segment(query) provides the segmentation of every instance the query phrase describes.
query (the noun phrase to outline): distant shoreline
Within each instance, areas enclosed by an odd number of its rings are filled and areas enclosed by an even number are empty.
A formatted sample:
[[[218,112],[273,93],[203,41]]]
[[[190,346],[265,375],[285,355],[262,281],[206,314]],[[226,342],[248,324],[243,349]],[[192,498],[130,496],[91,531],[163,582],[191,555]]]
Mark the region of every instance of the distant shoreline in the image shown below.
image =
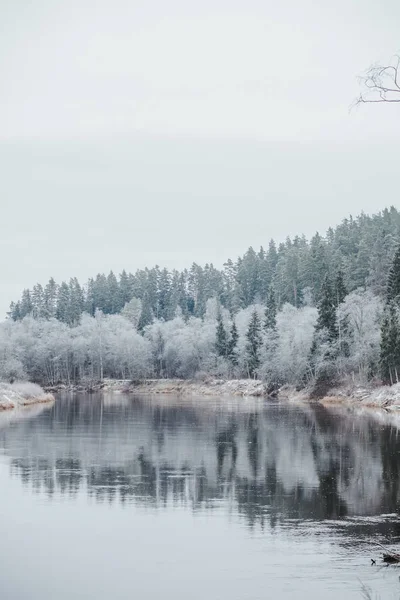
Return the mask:
[[[338,404],[385,409],[386,410],[400,410],[400,383],[392,386],[374,386],[365,387],[353,385],[344,385],[333,388],[323,396],[317,398],[311,397],[311,390],[305,389],[299,391],[293,386],[285,385],[269,394],[268,386],[260,380],[246,379],[228,380],[211,378],[205,381],[177,379],[146,379],[135,381],[106,379],[101,382],[86,385],[82,384],[68,386],[63,384],[45,388],[49,393],[68,392],[96,392],[147,395],[207,396],[225,396],[269,398],[273,400],[304,403],[317,402],[326,405]]]

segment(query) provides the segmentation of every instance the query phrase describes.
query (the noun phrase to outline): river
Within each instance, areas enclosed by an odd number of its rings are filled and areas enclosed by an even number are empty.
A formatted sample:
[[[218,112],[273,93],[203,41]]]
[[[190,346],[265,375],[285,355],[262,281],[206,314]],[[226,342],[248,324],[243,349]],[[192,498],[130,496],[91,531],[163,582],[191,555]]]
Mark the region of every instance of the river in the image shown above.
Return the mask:
[[[61,396],[52,407],[42,406],[0,415],[0,597],[6,600],[160,600],[252,600],[287,598],[336,600],[362,598],[362,584],[383,599],[400,597],[399,569],[394,566],[380,568],[378,543],[400,546],[400,434],[394,421],[379,413],[355,414],[349,409],[312,405],[296,406],[279,404],[260,399],[145,397],[94,395]]]

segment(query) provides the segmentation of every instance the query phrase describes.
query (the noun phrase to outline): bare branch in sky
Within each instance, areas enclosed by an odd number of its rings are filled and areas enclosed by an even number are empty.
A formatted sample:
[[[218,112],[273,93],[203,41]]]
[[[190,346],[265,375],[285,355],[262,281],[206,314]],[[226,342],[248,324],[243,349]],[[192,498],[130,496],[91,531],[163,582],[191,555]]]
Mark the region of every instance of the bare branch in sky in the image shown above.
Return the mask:
[[[399,72],[400,64],[400,55],[395,55],[389,65],[382,65],[376,64],[371,66],[364,75],[359,77],[360,85],[362,89],[360,96],[356,99],[355,104],[368,103],[383,103],[381,102],[391,103],[400,102],[400,76]]]

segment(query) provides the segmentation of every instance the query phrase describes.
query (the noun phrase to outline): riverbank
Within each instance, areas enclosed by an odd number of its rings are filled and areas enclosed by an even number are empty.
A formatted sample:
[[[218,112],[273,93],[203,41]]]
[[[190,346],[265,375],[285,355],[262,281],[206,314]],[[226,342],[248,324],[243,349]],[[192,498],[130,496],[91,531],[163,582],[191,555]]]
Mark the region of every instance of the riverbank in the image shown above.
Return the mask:
[[[13,384],[4,383],[0,383],[0,411],[11,410],[20,407],[30,406],[36,404],[54,402],[55,399],[52,393],[45,392],[41,387],[35,384],[22,382]]]
[[[354,405],[364,407],[378,408],[393,411],[400,411],[400,383],[389,386],[348,386],[344,385],[333,389],[327,395],[320,399],[320,402],[326,405],[333,404],[341,404]]]
[[[160,395],[213,396],[239,396],[268,397],[268,392],[267,387],[262,381],[256,380],[235,380],[209,379],[205,381],[188,380],[180,379],[146,379],[134,381],[124,380],[105,379],[101,382],[87,384],[67,385],[63,384],[45,387],[46,391],[53,393],[66,391],[73,392],[104,392],[127,393],[142,395]]]
[[[176,379],[148,379],[137,381],[104,379],[103,382],[87,385],[68,386],[64,385],[46,388],[50,392],[70,391],[75,392],[103,392],[126,393],[142,395],[210,396],[267,397],[281,401],[298,402],[304,402],[315,401],[324,404],[343,404],[381,408],[389,410],[400,410],[400,383],[392,386],[362,386],[347,382],[330,390],[326,395],[316,398],[312,394],[312,389],[296,390],[293,386],[285,385],[272,392],[264,382],[250,379],[238,380],[210,379],[203,381]]]

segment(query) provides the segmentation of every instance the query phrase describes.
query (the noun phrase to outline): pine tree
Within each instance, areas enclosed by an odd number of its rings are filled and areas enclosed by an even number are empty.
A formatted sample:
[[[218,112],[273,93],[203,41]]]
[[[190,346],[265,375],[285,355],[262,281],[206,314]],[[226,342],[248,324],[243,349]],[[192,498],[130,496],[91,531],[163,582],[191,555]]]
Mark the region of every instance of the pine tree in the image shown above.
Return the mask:
[[[322,286],[328,267],[328,263],[327,250],[325,241],[318,232],[310,239],[309,250],[305,262],[304,269],[306,278],[305,285],[311,287],[313,293],[314,301],[318,302],[320,298]]]
[[[248,373],[249,377],[256,377],[258,369],[260,365],[260,359],[259,352],[262,345],[261,327],[261,323],[256,309],[254,309],[252,313],[248,329],[246,335],[247,340],[246,349],[246,354]]]
[[[58,292],[56,314],[56,318],[61,321],[68,324],[70,323],[70,288],[66,282],[62,282]]]
[[[366,283],[376,295],[385,296],[387,289],[387,280],[396,247],[396,237],[392,233],[387,231],[386,227],[379,227],[376,233],[376,237],[375,241],[371,246],[369,272]]]
[[[107,303],[104,310],[105,314],[115,314],[121,311],[123,307],[121,304],[120,291],[119,285],[116,276],[111,270],[107,277]]]
[[[259,271],[259,260],[257,254],[251,246],[240,261],[238,261],[237,272],[237,279],[240,286],[241,294],[241,298],[243,306],[247,306],[256,301],[256,298],[261,296],[261,291],[259,285],[260,280]]]
[[[323,329],[327,329],[329,340],[334,341],[337,337],[338,333],[336,323],[336,300],[329,277],[326,275],[321,286],[320,299],[318,306],[318,318],[316,326],[316,330],[319,331]]]
[[[122,308],[131,300],[132,296],[131,286],[129,278],[125,270],[124,269],[120,275],[119,284],[119,304]]]
[[[83,311],[84,303],[84,295],[81,287],[77,278],[75,277],[70,280],[69,285],[69,299],[68,322],[71,325],[77,325],[80,323],[81,317]]]
[[[214,298],[234,314],[258,301],[265,301],[272,284],[275,292],[276,306],[288,301],[298,307],[304,302],[310,305],[309,292],[302,298],[303,290],[310,288],[313,301],[319,306],[321,314],[319,327],[327,327],[331,338],[340,338],[340,328],[335,336],[330,302],[326,305],[326,286],[322,289],[326,273],[338,273],[331,281],[333,303],[336,308],[343,300],[345,295],[364,282],[375,294],[384,295],[386,290],[388,303],[400,296],[400,247],[395,251],[400,229],[400,213],[393,207],[371,217],[361,215],[355,219],[346,219],[334,229],[329,229],[325,238],[316,233],[308,243],[303,236],[297,236],[277,246],[271,241],[267,252],[262,248],[256,253],[251,247],[235,263],[228,259],[221,272],[210,264],[203,266],[193,264],[189,274],[187,270],[170,272],[157,268],[140,270],[133,274],[122,271],[118,281],[112,272],[107,276],[101,274],[85,283],[85,302],[84,309],[93,316],[97,307],[106,314],[119,313],[134,296],[143,302],[143,320],[147,322],[154,317],[166,320],[173,319],[179,305],[186,320],[191,314],[203,318],[208,298]],[[14,318],[21,319],[28,314],[47,319],[55,318],[57,306],[58,286],[52,278],[41,292],[39,283],[32,291],[25,290],[17,311],[15,303],[11,312]],[[264,326],[267,330],[271,327],[266,314]],[[72,309],[73,321],[77,321],[76,308]]]
[[[58,287],[54,279],[51,277],[44,289],[44,308],[43,310],[45,319],[50,319],[56,317],[56,307],[57,299]]]
[[[86,312],[92,316],[94,316],[96,307],[95,304],[94,290],[95,284],[93,278],[89,278],[87,285],[86,296],[84,304],[84,308],[85,312]]]
[[[224,326],[222,316],[219,310],[217,317],[216,341],[215,343],[217,355],[226,358],[228,354],[228,342],[227,333]]]
[[[26,316],[31,314],[33,310],[33,305],[30,291],[29,289],[25,289],[22,294],[22,296],[20,304],[20,315],[21,319],[25,317]]]
[[[92,281],[92,287],[91,294],[92,292],[93,312],[94,316],[96,309],[100,310],[105,314],[107,313],[110,306],[109,289],[108,285],[107,278],[104,274],[98,274],[95,280]]]
[[[264,329],[267,330],[276,330],[276,318],[277,310],[275,298],[275,293],[273,287],[270,287],[268,295],[266,308],[265,312]]]
[[[44,293],[42,285],[38,283],[33,288],[31,297],[32,299],[32,303],[33,307],[32,316],[37,319],[43,317],[44,307]]]

